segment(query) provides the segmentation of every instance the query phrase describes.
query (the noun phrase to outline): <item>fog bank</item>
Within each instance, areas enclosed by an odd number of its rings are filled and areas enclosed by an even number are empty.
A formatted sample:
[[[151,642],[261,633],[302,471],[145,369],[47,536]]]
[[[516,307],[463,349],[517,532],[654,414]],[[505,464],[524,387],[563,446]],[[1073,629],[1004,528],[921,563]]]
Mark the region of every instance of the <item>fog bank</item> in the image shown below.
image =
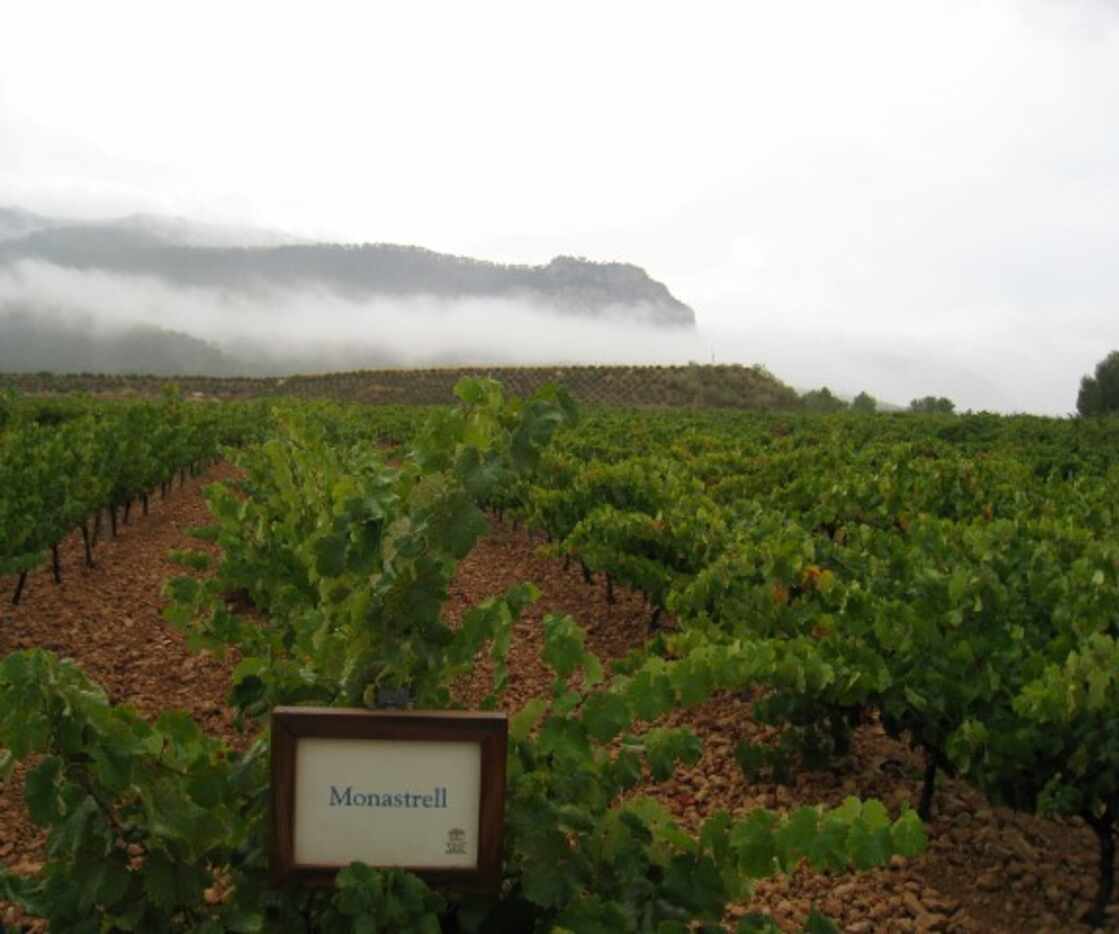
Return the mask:
[[[320,286],[281,291],[265,287],[253,292],[174,287],[158,279],[69,269],[38,261],[22,261],[0,272],[0,367],[22,358],[22,370],[53,368],[40,363],[51,356],[51,344],[62,333],[79,334],[98,344],[110,344],[139,329],[172,331],[208,343],[215,352],[207,369],[253,376],[390,366],[422,366],[446,364],[641,363],[680,363],[702,358],[705,346],[694,330],[651,327],[652,311],[641,306],[617,306],[596,317],[566,315],[527,299],[450,300],[432,297],[355,299]],[[123,368],[146,373],[151,362],[138,358]],[[16,350],[16,341],[35,345]]]
[[[705,326],[702,308],[697,331],[652,327],[640,307],[620,306],[599,317],[563,315],[525,299],[453,300],[425,297],[360,300],[341,296],[327,287],[245,292],[171,286],[159,279],[68,269],[33,260],[0,269],[0,370],[28,372],[40,370],[258,376],[369,368],[456,365],[610,364],[760,363],[799,391],[824,386],[849,397],[866,390],[878,399],[902,405],[924,395],[947,396],[963,409],[1066,415],[1074,411],[1080,374],[1091,372],[1100,355],[1098,336],[1066,326],[1059,344],[1048,338],[1052,325],[1009,319],[988,332],[964,328],[893,331],[883,322],[840,329],[822,319],[812,328],[753,310],[749,326]]]

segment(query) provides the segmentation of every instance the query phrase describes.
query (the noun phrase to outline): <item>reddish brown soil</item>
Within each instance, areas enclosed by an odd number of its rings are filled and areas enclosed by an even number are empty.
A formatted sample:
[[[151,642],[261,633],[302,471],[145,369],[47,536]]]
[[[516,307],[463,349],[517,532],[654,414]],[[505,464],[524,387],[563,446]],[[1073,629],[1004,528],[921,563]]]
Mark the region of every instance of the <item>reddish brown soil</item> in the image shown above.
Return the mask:
[[[802,869],[790,876],[759,883],[749,904],[732,908],[728,920],[752,910],[771,909],[785,931],[799,930],[813,903],[848,932],[1087,932],[1079,922],[1095,886],[1095,840],[1081,823],[1044,820],[995,808],[960,781],[941,780],[927,854],[872,873],[826,876]],[[14,580],[0,578],[0,654],[37,645],[74,659],[112,695],[150,715],[170,706],[187,710],[214,734],[239,742],[225,701],[230,663],[192,654],[161,617],[163,580],[183,571],[165,558],[170,548],[199,547],[183,530],[207,520],[200,490],[204,483],[229,474],[222,466],[163,500],[154,499],[149,517],[134,516],[131,525],[96,550],[97,568],[82,568],[80,539],[70,539],[63,548],[64,583],[56,587],[45,569],[30,577],[22,607],[7,606]],[[903,744],[890,740],[874,722],[858,729],[853,754],[834,771],[799,773],[793,786],[746,782],[734,761],[733,750],[740,738],[766,739],[773,730],[753,722],[749,697],[725,695],[673,716],[673,722],[690,725],[704,740],[705,755],[695,767],[678,772],[670,784],[647,788],[690,827],[722,807],[737,815],[756,806],[784,809],[804,803],[837,803],[850,794],[880,798],[894,812],[919,796],[921,763]],[[586,585],[578,568],[542,555],[538,539],[496,523],[489,534],[459,567],[446,613],[452,622],[473,604],[522,580],[531,580],[543,594],[517,624],[511,650],[508,710],[547,690],[550,678],[539,661],[542,617],[551,612],[569,613],[589,629],[589,646],[605,659],[622,656],[643,638],[650,614],[641,598],[618,587],[614,604],[608,603],[602,584]],[[34,872],[42,862],[43,840],[22,807],[22,771],[0,792],[0,861],[21,872]],[[483,659],[458,688],[468,703],[488,692],[489,660]],[[1119,931],[1119,913],[1114,905],[1108,931]],[[18,921],[13,909],[0,910],[0,921]]]
[[[56,586],[47,567],[29,575],[20,606],[10,606],[16,579],[0,577],[0,658],[20,649],[43,648],[75,660],[90,677],[101,684],[115,703],[127,703],[151,718],[168,707],[186,710],[213,735],[243,741],[232,727],[232,711],[224,705],[232,667],[211,657],[190,653],[183,638],[161,617],[163,581],[186,571],[166,558],[170,548],[208,548],[185,534],[184,529],[207,522],[207,507],[200,494],[205,484],[229,476],[229,467],[220,466],[180,487],[176,484],[166,499],[152,497],[148,517],[134,504],[128,525],[119,525],[117,538],[112,540],[106,520],[101,541],[94,551],[95,568],[85,568],[81,536],[75,533],[61,545],[62,583]],[[18,872],[36,872],[43,858],[44,835],[30,822],[22,805],[22,788],[26,767],[18,767],[12,779],[0,788],[0,860]],[[0,924],[16,922],[16,912],[0,910]]]
[[[761,909],[772,911],[784,930],[800,931],[813,903],[848,932],[1086,932],[1092,929],[1078,922],[1095,890],[1096,843],[1083,823],[1046,820],[989,806],[983,797],[961,781],[941,779],[929,831],[929,852],[911,861],[897,857],[889,868],[870,873],[827,876],[803,868],[792,876],[759,882],[750,903],[731,909],[730,918]],[[695,767],[678,771],[670,784],[643,790],[661,799],[680,820],[693,827],[720,808],[737,815],[758,806],[781,809],[816,803],[837,804],[849,795],[880,798],[896,815],[906,801],[915,807],[920,794],[923,762],[903,744],[889,738],[875,722],[858,729],[852,755],[835,771],[798,773],[793,786],[746,782],[734,759],[734,748],[743,737],[758,741],[772,735],[773,729],[754,723],[748,697],[725,695],[668,718],[672,725],[689,725],[704,741],[704,755]],[[509,661],[509,711],[546,689],[547,676],[539,660],[542,635],[540,620],[551,612],[569,613],[590,630],[588,646],[604,659],[622,656],[643,638],[650,613],[640,597],[616,587],[616,603],[610,606],[600,583],[587,587],[576,564],[565,572],[562,561],[540,556],[541,546],[525,533],[498,524],[461,564],[448,613],[455,619],[473,602],[521,580],[531,580],[543,594],[516,625]],[[463,692],[464,699],[480,699],[488,691],[490,664],[482,659]],[[1119,931],[1119,905],[1112,905],[1110,930]]]

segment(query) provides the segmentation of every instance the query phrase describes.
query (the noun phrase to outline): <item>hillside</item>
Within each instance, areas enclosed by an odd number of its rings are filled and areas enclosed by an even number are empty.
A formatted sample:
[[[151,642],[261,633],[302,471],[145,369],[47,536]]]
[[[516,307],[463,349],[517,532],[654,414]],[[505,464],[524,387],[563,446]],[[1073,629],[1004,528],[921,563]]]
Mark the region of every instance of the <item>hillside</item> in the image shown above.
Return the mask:
[[[463,367],[432,369],[393,369],[271,378],[227,378],[185,377],[174,380],[186,393],[199,397],[230,399],[285,395],[307,398],[328,398],[379,404],[442,404],[452,402],[454,384],[464,376],[489,376],[501,381],[508,391],[523,397],[548,382],[564,385],[580,403],[631,406],[697,406],[769,410],[796,409],[800,405],[795,391],[760,367],[691,364],[686,366]],[[9,388],[28,393],[90,392],[95,394],[157,396],[167,380],[153,375],[41,374],[0,374],[0,389]]]
[[[324,289],[352,300],[380,297],[428,296],[450,300],[486,298],[521,299],[560,314],[591,317],[619,313],[637,317],[651,326],[695,328],[694,312],[638,266],[619,262],[597,262],[560,255],[544,265],[512,265],[438,253],[421,247],[383,244],[298,243],[268,231],[236,231],[169,218],[141,215],[97,223],[61,222],[15,209],[0,209],[0,271],[22,261],[36,261],[71,270],[95,271],[133,277],[153,277],[171,285],[239,293],[273,293],[305,288]]]
[[[51,219],[34,213],[15,208],[8,208],[0,206],[0,242],[11,239],[15,239],[55,225]]]
[[[182,332],[140,324],[106,334],[99,332],[92,316],[66,315],[35,308],[30,305],[12,303],[0,307],[0,372],[79,372],[114,373],[134,367],[132,361],[143,360],[146,369],[163,376],[197,373],[221,375],[245,372],[235,358],[209,343]]]

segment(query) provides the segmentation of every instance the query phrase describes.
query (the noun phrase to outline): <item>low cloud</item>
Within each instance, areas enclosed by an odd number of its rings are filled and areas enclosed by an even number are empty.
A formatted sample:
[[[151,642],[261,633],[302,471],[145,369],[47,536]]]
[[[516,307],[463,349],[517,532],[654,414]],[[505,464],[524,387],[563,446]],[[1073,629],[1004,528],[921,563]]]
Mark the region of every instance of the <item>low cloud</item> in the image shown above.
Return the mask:
[[[26,340],[30,323],[38,323],[42,341],[68,328],[98,342],[112,342],[139,329],[175,331],[207,342],[233,358],[227,364],[249,374],[307,372],[368,367],[506,363],[525,364],[580,363],[682,363],[703,357],[704,343],[694,331],[657,329],[647,323],[652,310],[622,305],[596,317],[559,313],[529,299],[446,300],[434,297],[353,299],[322,286],[283,291],[264,289],[251,293],[174,287],[159,279],[69,269],[37,261],[24,261],[0,272],[0,335],[7,331],[5,357],[11,358],[16,319],[22,322],[21,337]],[[50,347],[38,346],[28,358],[37,361],[22,368],[38,370]],[[144,372],[151,364],[138,358],[127,369]]]
[[[466,365],[603,364],[761,363],[799,391],[825,385],[848,398],[865,389],[878,399],[902,405],[922,395],[948,396],[962,409],[1065,415],[1074,411],[1079,378],[1103,356],[1097,328],[1079,326],[1076,314],[1068,315],[1059,342],[1052,340],[1052,325],[1008,315],[984,315],[996,331],[930,326],[927,332],[877,327],[868,322],[839,329],[822,318],[812,327],[754,311],[751,324],[734,327],[700,324],[696,331],[652,327],[639,307],[618,307],[599,317],[561,314],[529,299],[347,298],[324,286],[285,291],[261,289],[252,293],[172,286],[160,279],[64,268],[39,261],[25,261],[0,270],[0,370],[23,371],[53,370],[218,375],[282,375],[368,368]]]

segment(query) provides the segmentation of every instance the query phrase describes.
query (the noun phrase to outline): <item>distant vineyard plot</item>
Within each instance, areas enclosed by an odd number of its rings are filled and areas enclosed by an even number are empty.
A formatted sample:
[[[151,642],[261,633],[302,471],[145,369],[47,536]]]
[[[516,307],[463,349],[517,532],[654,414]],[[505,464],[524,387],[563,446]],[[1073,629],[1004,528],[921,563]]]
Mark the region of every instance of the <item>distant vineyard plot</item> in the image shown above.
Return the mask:
[[[453,401],[453,386],[464,377],[493,377],[514,394],[527,396],[546,383],[563,384],[580,403],[634,406],[715,407],[761,410],[797,409],[800,405],[796,391],[759,366],[693,364],[672,366],[594,366],[476,367],[374,370],[269,378],[172,377],[144,375],[72,374],[0,374],[0,388],[10,388],[29,393],[60,393],[83,392],[111,395],[158,396],[162,386],[173,380],[187,393],[226,399],[284,395],[307,398],[324,398],[382,404],[443,404]]]

